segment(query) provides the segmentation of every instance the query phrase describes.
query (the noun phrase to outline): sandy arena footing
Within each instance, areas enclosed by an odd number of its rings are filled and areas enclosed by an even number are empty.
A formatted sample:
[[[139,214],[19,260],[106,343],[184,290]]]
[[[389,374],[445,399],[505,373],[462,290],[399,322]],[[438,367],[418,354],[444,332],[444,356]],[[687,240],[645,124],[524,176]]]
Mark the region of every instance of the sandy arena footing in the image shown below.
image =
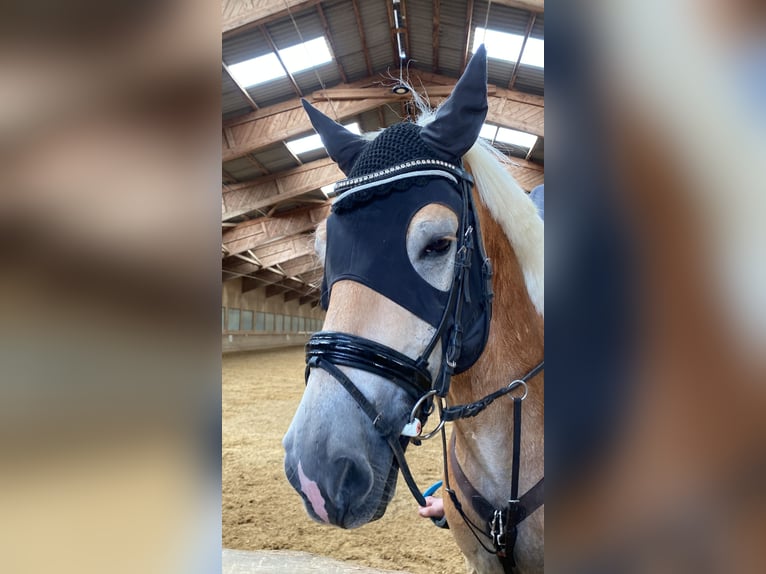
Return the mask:
[[[411,574],[409,572],[374,569],[304,552],[292,551],[248,551],[224,549],[222,556],[222,574],[238,574],[267,573],[314,574],[318,572],[325,574]]]

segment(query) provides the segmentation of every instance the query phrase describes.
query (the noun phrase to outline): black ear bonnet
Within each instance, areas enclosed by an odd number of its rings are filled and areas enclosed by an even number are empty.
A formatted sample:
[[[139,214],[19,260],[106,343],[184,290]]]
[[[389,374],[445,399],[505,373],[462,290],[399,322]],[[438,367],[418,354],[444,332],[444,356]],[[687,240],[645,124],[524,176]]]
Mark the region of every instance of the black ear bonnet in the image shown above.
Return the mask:
[[[443,160],[420,138],[421,127],[411,123],[401,123],[388,128],[362,150],[349,173],[351,177],[336,184],[337,199],[328,218],[325,269],[321,300],[323,308],[328,308],[333,283],[345,279],[363,284],[405,308],[438,330],[443,352],[453,346],[454,372],[458,374],[473,365],[483,351],[487,339],[491,314],[491,271],[485,257],[471,194],[471,177],[459,166]],[[406,236],[409,223],[416,212],[430,203],[439,203],[451,209],[457,216],[459,225],[455,276],[462,266],[467,270],[461,277],[462,286],[455,285],[453,290],[442,291],[428,284],[412,266],[406,250]],[[452,311],[459,302],[461,309],[457,318]]]
[[[484,250],[472,195],[473,178],[463,169],[461,158],[476,143],[488,110],[486,51],[482,45],[476,51],[448,99],[438,108],[432,121],[423,127],[405,122],[389,127],[371,141],[352,133],[304,100],[303,105],[330,156],[349,177],[335,185],[335,200],[328,221],[321,303],[327,309],[335,282],[345,279],[360,282],[406,309],[435,328],[435,335],[417,360],[372,341],[351,334],[323,332],[314,334],[307,345],[307,374],[312,367],[334,370],[330,364],[351,366],[377,373],[395,382],[415,398],[434,389],[441,397],[447,394],[451,374],[463,372],[474,364],[486,345],[491,317],[491,267]],[[454,263],[454,279],[448,291],[438,290],[422,278],[413,267],[406,250],[406,235],[411,219],[419,209],[434,202],[453,210],[459,221]],[[428,357],[440,340],[444,357],[435,382],[428,370]]]

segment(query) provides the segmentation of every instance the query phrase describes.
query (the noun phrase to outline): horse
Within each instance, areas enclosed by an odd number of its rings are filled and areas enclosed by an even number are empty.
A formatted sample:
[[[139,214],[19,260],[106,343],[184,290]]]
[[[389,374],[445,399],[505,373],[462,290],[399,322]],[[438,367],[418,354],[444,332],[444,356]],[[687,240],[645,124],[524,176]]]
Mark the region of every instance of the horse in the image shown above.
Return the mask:
[[[503,166],[503,156],[478,137],[487,113],[486,50],[478,48],[451,94],[435,112],[422,114],[417,122],[401,122],[372,135],[354,135],[303,100],[304,107],[330,155],[348,178],[336,184],[331,215],[317,229],[315,248],[324,265],[321,304],[327,310],[323,328],[307,342],[306,389],[283,441],[285,474],[314,521],[352,529],[381,518],[396,486],[398,470],[420,506],[426,504],[403,455],[407,446],[440,434],[444,448],[445,516],[470,572],[543,572],[544,293],[543,224],[535,206]],[[435,430],[426,433],[423,427],[430,414],[440,416]],[[452,421],[454,430],[448,447],[444,424]]]

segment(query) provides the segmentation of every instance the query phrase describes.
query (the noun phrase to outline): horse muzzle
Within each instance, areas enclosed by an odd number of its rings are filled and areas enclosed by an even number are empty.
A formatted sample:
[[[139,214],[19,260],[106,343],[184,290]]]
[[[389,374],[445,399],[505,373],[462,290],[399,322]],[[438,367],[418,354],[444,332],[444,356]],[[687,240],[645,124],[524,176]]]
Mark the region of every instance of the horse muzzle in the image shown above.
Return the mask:
[[[345,528],[355,528],[381,517],[393,493],[398,469],[388,445],[370,424],[365,415],[345,392],[322,371],[315,375],[283,441],[285,452],[284,469],[289,482],[302,498],[308,514],[318,522]],[[377,383],[376,388],[387,391],[391,390]]]

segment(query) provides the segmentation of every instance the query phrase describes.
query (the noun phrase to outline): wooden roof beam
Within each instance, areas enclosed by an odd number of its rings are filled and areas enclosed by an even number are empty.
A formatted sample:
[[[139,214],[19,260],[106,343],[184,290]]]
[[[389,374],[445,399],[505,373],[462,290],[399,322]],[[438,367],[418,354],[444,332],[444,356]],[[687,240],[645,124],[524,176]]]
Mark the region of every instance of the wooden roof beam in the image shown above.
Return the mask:
[[[281,267],[287,277],[293,277],[309,273],[317,269],[322,269],[321,263],[313,253],[312,254],[302,256],[282,264]]]
[[[251,275],[243,277],[241,291],[243,293],[262,287],[276,283],[284,279],[285,277],[273,271],[262,269]]]
[[[322,279],[324,275],[324,270],[321,265],[317,264],[317,267],[312,270],[305,272],[301,275],[301,279],[305,282],[309,284],[314,283]]]
[[[432,67],[435,73],[439,73],[439,62],[440,20],[440,0],[433,0],[432,34],[432,42],[433,46],[432,61]]]
[[[249,106],[254,110],[258,110],[259,107],[252,98],[249,93],[246,89],[236,78],[230,71],[228,65],[222,61],[222,67],[224,71],[234,83],[238,89],[241,95],[246,101]]]
[[[389,27],[393,59],[391,60],[398,67],[401,60],[397,46],[396,33],[395,31],[396,25],[394,21],[393,4],[391,0],[385,0],[389,23]]]
[[[317,294],[311,294],[313,295],[309,295],[301,297],[300,296],[299,302],[299,306],[302,306],[308,303],[312,303],[317,302],[319,298]]]
[[[223,206],[222,221],[226,221],[239,216],[249,214],[287,200],[292,199],[344,178],[344,174],[330,158],[325,158],[278,174],[262,177],[252,181],[233,185],[228,185],[222,189]]]
[[[316,294],[316,289],[308,287],[304,288],[306,289],[298,290],[299,289],[289,291],[285,293],[284,298],[285,302],[288,302],[292,300],[299,299],[309,296],[313,293]]]
[[[313,235],[299,235],[282,239],[254,249],[253,251],[262,263],[264,267],[271,267],[275,265],[281,264],[301,256],[314,253],[313,239]]]
[[[231,37],[286,16],[300,12],[318,3],[321,0],[222,0],[222,26],[224,39]]]
[[[508,85],[508,90],[513,88],[518,75],[518,71],[525,48],[533,27],[536,20],[537,14],[532,13],[528,20],[520,51],[514,66],[512,76]]]
[[[299,97],[303,96],[302,92],[290,70],[286,66],[279,52],[279,50],[275,44],[265,25],[260,25],[259,29],[269,45],[288,78],[294,90]]]
[[[248,115],[248,119],[226,127],[231,130],[236,145],[223,148],[222,153],[222,160],[226,162],[294,137],[313,132],[313,127],[298,98],[276,106],[279,111],[271,112],[265,108]],[[315,107],[330,117],[336,119],[334,111],[337,111],[337,120],[342,120],[373,109],[386,103],[384,98],[333,102],[333,105],[325,101],[316,102]]]
[[[492,0],[492,3],[509,7],[523,9],[535,13],[544,13],[544,0]]]
[[[470,42],[472,23],[474,0],[468,0],[466,11],[466,24],[464,34],[465,39],[464,48],[464,54],[460,72],[463,73],[468,61],[468,56],[470,49]]]
[[[332,59],[335,61],[338,71],[343,83],[347,83],[348,81],[346,74],[340,62],[337,57],[337,51],[332,37],[327,19],[323,9],[321,3],[317,3],[316,7],[323,27],[330,50]]]
[[[369,53],[367,46],[365,33],[360,11],[359,9],[358,0],[352,0],[352,5],[357,23],[357,27],[359,34],[366,65],[368,75],[372,76],[373,70]]]
[[[298,98],[253,112],[225,123],[225,129],[229,130],[232,145],[223,144],[222,157],[224,162],[229,161],[290,138],[311,132],[313,128]],[[331,96],[333,100],[332,105],[327,101],[315,101],[314,106],[333,119],[337,110],[337,119],[343,120],[387,104],[391,101],[393,94],[377,86],[367,87],[380,79],[368,78],[358,82],[330,90],[317,92],[317,95]],[[521,119],[529,115],[526,121],[519,123],[519,127],[507,126],[526,131],[530,123],[536,124],[532,133],[543,135],[544,114],[543,110],[544,98],[494,86],[490,91],[494,90],[495,107],[516,106],[515,112],[521,113]],[[455,79],[423,72],[413,74],[427,83],[454,86]],[[334,97],[338,90],[354,90],[358,88],[366,88],[368,92],[356,92],[352,94],[356,99],[341,99]],[[539,107],[536,114],[532,107]],[[445,93],[452,91],[442,87]]]
[[[330,205],[328,201],[325,204],[307,209],[300,209],[269,217],[263,217],[241,223],[234,228],[225,231],[222,235],[222,241],[231,256],[245,252],[250,249],[258,248],[279,239],[307,231],[313,231],[319,222],[323,221],[329,213]],[[262,262],[265,268],[271,266]],[[261,260],[260,256],[256,253],[257,260]]]

